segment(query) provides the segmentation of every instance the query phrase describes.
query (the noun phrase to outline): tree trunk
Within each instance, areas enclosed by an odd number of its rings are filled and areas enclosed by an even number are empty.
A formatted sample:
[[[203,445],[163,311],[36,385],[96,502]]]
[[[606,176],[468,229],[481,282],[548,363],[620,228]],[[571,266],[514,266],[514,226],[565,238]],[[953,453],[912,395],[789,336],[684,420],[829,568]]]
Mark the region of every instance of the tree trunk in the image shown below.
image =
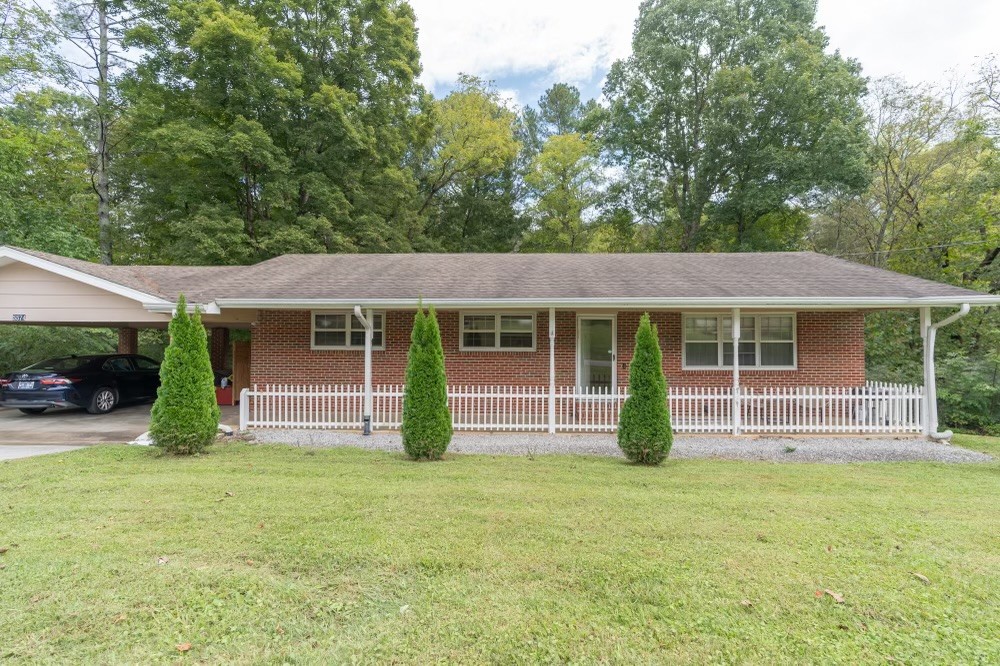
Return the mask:
[[[108,138],[109,112],[108,88],[109,84],[108,29],[107,0],[100,0],[96,3],[99,25],[99,52],[97,73],[98,79],[98,96],[97,105],[98,127],[96,175],[96,191],[98,199],[98,228],[100,261],[104,264],[111,264],[113,260],[113,244],[110,211],[108,167],[110,162],[110,150]]]

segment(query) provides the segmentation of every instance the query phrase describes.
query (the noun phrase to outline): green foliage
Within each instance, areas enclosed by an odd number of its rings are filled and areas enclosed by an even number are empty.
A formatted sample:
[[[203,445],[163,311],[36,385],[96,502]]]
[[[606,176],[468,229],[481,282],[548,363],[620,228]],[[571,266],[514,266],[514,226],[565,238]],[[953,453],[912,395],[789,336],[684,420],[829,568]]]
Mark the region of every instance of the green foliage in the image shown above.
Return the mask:
[[[177,302],[177,310],[169,326],[170,340],[160,368],[161,384],[152,410],[150,432],[156,445],[173,454],[199,454],[213,442],[217,434],[220,412],[215,396],[214,379],[209,353],[206,332],[197,309],[190,317],[186,311],[186,302],[182,294]]]
[[[52,23],[51,16],[38,4],[22,0],[5,0],[0,6],[0,102],[8,102],[14,92],[35,87],[40,79],[47,76],[62,81],[63,70],[59,53],[59,36]]]
[[[406,373],[401,432],[404,450],[414,459],[439,460],[449,445],[452,435],[451,415],[448,407],[444,355],[436,316],[433,306],[425,316],[422,304],[415,315]]]
[[[939,416],[942,427],[969,432],[996,433],[1000,419],[1000,312],[975,308],[968,316],[941,330],[938,336],[936,358]],[[923,384],[922,350],[917,312],[884,312],[869,314],[866,319],[866,370],[869,380]],[[934,310],[934,319],[941,319],[954,310]]]
[[[633,40],[633,54],[613,64],[604,91],[610,102],[606,141],[618,157],[651,222],[670,226],[661,249],[693,251],[706,246],[706,231],[726,244],[720,249],[748,249],[751,229],[765,216],[795,200],[801,201],[821,191],[860,187],[865,180],[863,113],[858,101],[865,88],[857,64],[825,51],[828,38],[815,24],[815,3],[811,0],[650,0],[642,5]]]
[[[428,239],[423,242],[425,249],[436,249],[435,244],[467,251],[498,249],[509,251],[526,224],[514,209],[514,179],[511,171],[520,149],[515,133],[516,115],[506,107],[492,84],[466,75],[460,79],[458,88],[432,106],[433,132],[419,168],[420,193],[422,200],[418,213],[427,218]]]
[[[814,249],[908,274],[984,292],[1000,293],[1000,226],[995,223],[1000,200],[1000,160],[995,136],[990,136],[981,119],[990,115],[984,99],[970,107],[956,101],[952,91],[890,79],[876,82],[869,97],[871,145],[869,159],[872,185],[859,193],[836,196],[814,220],[810,235]],[[989,433],[1000,421],[1000,311],[994,308],[974,308],[970,315],[942,330],[937,339],[938,392],[941,426]],[[867,315],[867,375],[872,380],[923,383],[921,343],[916,312],[886,312]],[[947,310],[933,312],[937,320],[949,315]]]
[[[88,153],[85,129],[85,103],[79,98],[51,88],[17,94],[11,104],[0,108],[0,243],[88,259],[96,258],[96,208],[88,167]]]
[[[448,252],[511,252],[516,250],[530,223],[530,218],[518,210],[518,195],[516,174],[513,168],[505,167],[501,172],[464,180],[455,186],[446,196],[442,196],[427,222],[425,247]]]
[[[116,332],[109,329],[95,329],[67,327],[4,325],[0,327],[0,375],[17,370],[42,360],[58,356],[111,353],[115,351],[117,344]]]
[[[596,157],[596,148],[592,140],[579,134],[562,134],[550,137],[545,143],[543,150],[533,161],[525,179],[536,197],[532,206],[535,224],[525,238],[524,248],[529,251],[560,252],[579,252],[586,251],[587,215],[599,201],[599,189],[602,179],[600,166]]]
[[[655,325],[651,324],[648,313],[643,313],[637,331],[634,353],[630,364],[629,381],[629,396],[622,407],[617,434],[618,445],[631,462],[656,466],[668,457],[673,441],[673,434],[667,399],[667,386],[662,367],[662,355]]]
[[[142,187],[134,191],[133,227],[142,241],[131,250],[137,258],[178,263],[241,263],[287,252],[408,251],[417,225],[417,183],[410,159],[426,141],[425,117],[427,102],[417,79],[419,64],[412,8],[392,0],[361,3],[324,2],[258,3],[210,0],[176,0],[145,13],[128,34],[129,43],[142,51],[142,61],[121,87],[131,110],[120,131],[130,144],[118,167]]]

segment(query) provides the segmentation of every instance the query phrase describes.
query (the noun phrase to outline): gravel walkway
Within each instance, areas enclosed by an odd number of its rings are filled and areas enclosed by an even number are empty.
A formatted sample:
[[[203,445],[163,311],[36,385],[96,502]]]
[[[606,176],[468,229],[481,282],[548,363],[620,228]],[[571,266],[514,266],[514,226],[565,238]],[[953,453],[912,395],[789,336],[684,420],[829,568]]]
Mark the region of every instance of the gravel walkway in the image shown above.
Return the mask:
[[[676,436],[670,457],[675,459],[696,458],[713,458],[754,461],[835,463],[929,461],[956,463],[975,463],[992,461],[990,456],[958,447],[914,438],[813,437],[746,437]],[[455,433],[448,453],[516,455],[558,454],[578,454],[621,457],[614,435],[604,434],[476,433]],[[312,447],[356,447],[371,450],[402,451],[400,433],[376,433],[366,438],[355,432],[302,430],[253,430],[256,441]]]

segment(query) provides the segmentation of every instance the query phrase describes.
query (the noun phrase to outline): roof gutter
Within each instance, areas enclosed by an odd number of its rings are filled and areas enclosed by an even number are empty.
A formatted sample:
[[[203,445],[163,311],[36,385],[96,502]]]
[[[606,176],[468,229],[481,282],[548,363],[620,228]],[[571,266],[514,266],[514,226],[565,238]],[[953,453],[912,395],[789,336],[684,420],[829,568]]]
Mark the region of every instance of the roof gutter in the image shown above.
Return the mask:
[[[201,304],[195,303],[188,303],[186,310],[189,314],[193,314],[197,308],[201,314],[216,315],[221,314],[221,307],[215,302]],[[159,313],[174,314],[176,311],[176,303],[164,302],[166,303],[144,303],[143,306],[147,311]]]
[[[953,307],[967,303],[976,306],[1000,305],[1000,296],[972,296],[904,298],[809,298],[785,297],[695,298],[582,298],[560,299],[529,298],[511,299],[438,299],[425,297],[421,300],[441,308],[576,308],[580,307],[633,309],[654,308],[725,309],[736,307],[776,308],[863,309],[941,307]],[[353,309],[360,301],[365,307],[399,309],[417,309],[418,298],[396,299],[362,299],[356,298],[286,299],[221,298],[213,303],[220,309]]]

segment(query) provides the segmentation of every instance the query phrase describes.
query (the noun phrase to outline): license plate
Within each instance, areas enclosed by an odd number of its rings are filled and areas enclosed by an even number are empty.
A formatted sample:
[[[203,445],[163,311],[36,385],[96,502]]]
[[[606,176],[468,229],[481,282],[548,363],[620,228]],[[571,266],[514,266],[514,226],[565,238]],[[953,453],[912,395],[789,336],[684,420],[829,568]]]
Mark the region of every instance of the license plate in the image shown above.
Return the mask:
[[[31,381],[20,381],[15,383],[15,390],[31,390],[35,388],[35,382]]]

